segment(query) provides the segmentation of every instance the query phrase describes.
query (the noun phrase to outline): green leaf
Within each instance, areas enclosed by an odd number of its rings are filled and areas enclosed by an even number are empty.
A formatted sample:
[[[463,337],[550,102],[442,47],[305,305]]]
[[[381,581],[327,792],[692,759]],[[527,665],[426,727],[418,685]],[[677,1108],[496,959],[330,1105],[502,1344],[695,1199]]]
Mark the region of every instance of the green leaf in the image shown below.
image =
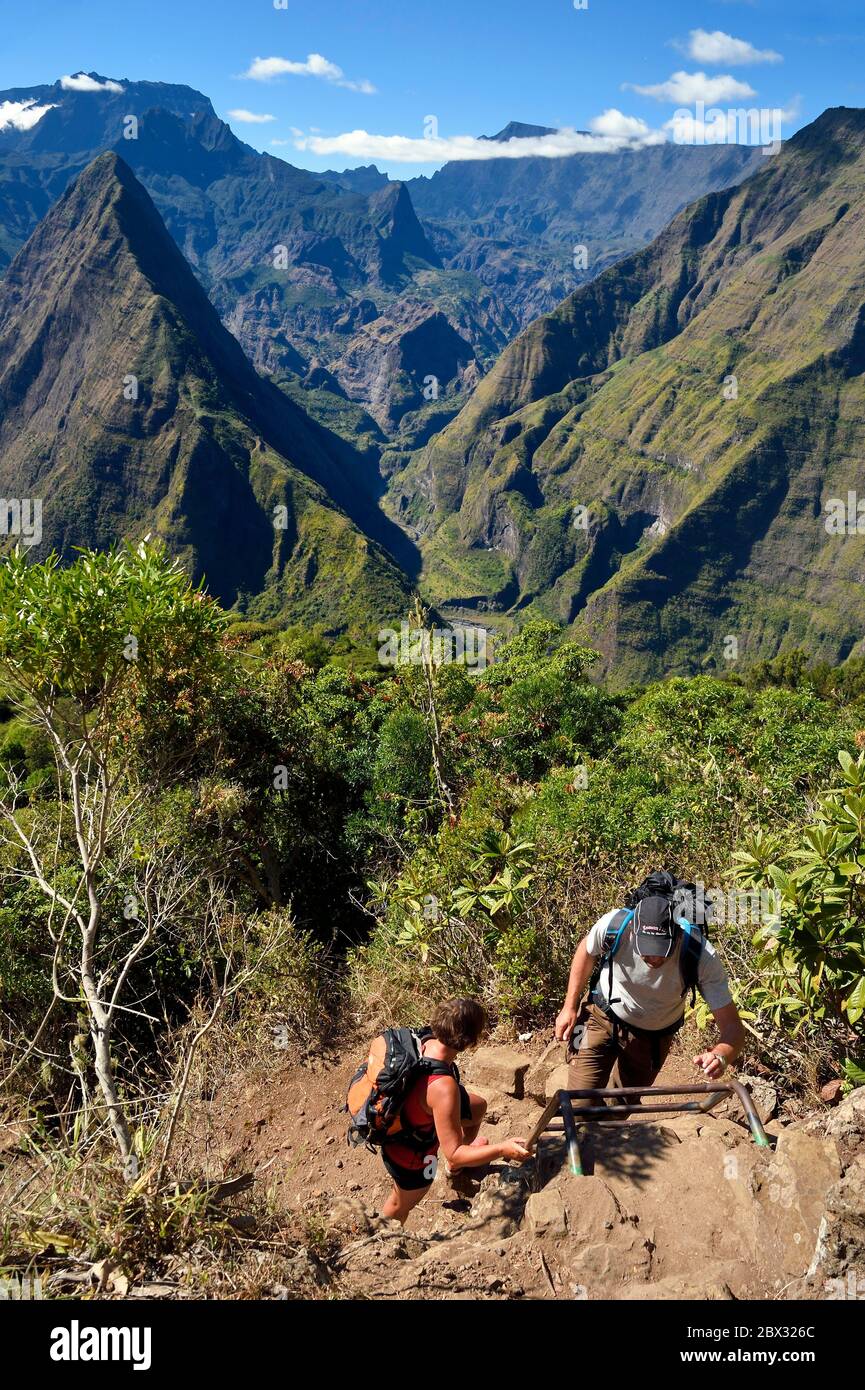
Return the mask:
[[[859,980],[845,1002],[844,1007],[851,1024],[857,1023],[865,1010],[865,974]]]

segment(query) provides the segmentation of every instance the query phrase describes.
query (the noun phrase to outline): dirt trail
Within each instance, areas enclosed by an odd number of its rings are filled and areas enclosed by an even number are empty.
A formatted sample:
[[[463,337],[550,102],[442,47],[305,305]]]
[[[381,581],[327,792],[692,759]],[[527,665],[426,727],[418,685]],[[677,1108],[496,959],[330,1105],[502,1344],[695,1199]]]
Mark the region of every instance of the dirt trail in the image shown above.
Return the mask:
[[[309,1067],[292,1066],[259,1082],[238,1076],[219,1091],[205,1112],[209,1166],[219,1176],[252,1170],[282,1206],[315,1208],[340,1239],[341,1295],[416,1298],[740,1299],[840,1297],[860,1280],[865,1295],[865,1090],[855,1092],[837,1107],[794,1118],[771,1118],[775,1094],[757,1081],[755,1094],[775,1146],[772,1152],[755,1147],[736,1103],[728,1102],[708,1116],[685,1115],[581,1127],[585,1177],[571,1176],[561,1139],[549,1134],[540,1143],[536,1162],[521,1169],[500,1164],[450,1181],[442,1166],[431,1191],[404,1229],[376,1217],[390,1184],[377,1156],[345,1145],[344,1088],[362,1044]],[[485,1133],[491,1140],[528,1133],[556,1082],[563,1049],[536,1047],[487,1047],[465,1060],[463,1079],[489,1100]],[[659,1078],[674,1085],[695,1080],[686,1058],[673,1055]]]

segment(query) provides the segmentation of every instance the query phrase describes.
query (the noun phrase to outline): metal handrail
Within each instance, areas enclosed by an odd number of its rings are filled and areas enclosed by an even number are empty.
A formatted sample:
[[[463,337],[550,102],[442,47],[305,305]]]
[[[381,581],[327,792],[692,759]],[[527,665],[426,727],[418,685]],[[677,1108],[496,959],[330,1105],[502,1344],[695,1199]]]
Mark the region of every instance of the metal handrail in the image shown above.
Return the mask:
[[[744,1084],[731,1078],[722,1083],[705,1083],[697,1085],[660,1087],[656,1086],[559,1090],[546,1107],[526,1143],[532,1149],[556,1113],[560,1113],[567,1142],[571,1169],[577,1177],[583,1174],[576,1127],[576,1119],[615,1120],[633,1114],[651,1114],[685,1112],[707,1112],[726,1096],[736,1095],[743,1106],[755,1143],[760,1147],[770,1147],[770,1142],[749,1090]],[[701,1096],[701,1101],[644,1106],[640,1104],[619,1104],[608,1106],[602,1103],[608,1098],[639,1097],[647,1095],[670,1096]],[[574,1099],[599,1101],[597,1105],[580,1107],[575,1113],[573,1106]]]

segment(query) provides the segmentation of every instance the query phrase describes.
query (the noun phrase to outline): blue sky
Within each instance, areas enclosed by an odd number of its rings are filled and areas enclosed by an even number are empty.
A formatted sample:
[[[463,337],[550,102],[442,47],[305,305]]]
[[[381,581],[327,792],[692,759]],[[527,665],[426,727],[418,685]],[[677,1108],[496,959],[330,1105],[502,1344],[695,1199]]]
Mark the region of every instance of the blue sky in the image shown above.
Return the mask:
[[[705,94],[707,106],[780,109],[785,137],[830,105],[865,105],[865,13],[861,0],[674,0],[589,0],[587,9],[575,9],[573,0],[289,0],[283,9],[270,0],[147,0],[142,5],[115,0],[0,0],[0,89],[54,80],[65,74],[94,70],[109,77],[184,82],[206,93],[243,140],[316,170],[374,162],[397,177],[435,170],[437,153],[447,158],[456,137],[493,133],[512,119],[550,126],[592,130],[612,138],[669,139],[672,114]],[[436,116],[441,144],[407,145],[430,133],[425,117]],[[230,111],[274,119],[252,122]]]

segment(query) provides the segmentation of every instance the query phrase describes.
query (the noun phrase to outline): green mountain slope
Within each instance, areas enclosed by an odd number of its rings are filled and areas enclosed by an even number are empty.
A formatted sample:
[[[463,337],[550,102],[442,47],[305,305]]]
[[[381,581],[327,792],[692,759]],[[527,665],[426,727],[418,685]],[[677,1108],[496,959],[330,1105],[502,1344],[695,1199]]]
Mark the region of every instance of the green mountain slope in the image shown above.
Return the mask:
[[[105,547],[119,537],[157,533],[225,604],[254,614],[324,622],[330,627],[370,631],[383,617],[404,611],[407,581],[383,545],[389,544],[410,562],[403,536],[378,511],[374,468],[313,422],[277,388],[259,377],[219,318],[161,221],[147,193],[117,155],[105,154],[86,169],[49,212],[0,282],[0,491],[4,498],[42,499],[43,536],[33,555],[85,545]]]
[[[826,506],[865,486],[865,112],[841,108],[825,112],[739,188],[711,194],[686,209],[653,243],[578,291],[554,313],[537,321],[508,348],[463,410],[395,480],[392,504],[424,537],[426,587],[449,611],[497,611],[506,620],[531,608],[557,617],[598,645],[623,679],[725,665],[733,653],[751,660],[797,644],[832,660],[862,649],[865,626],[865,540],[857,534],[830,534]]]

